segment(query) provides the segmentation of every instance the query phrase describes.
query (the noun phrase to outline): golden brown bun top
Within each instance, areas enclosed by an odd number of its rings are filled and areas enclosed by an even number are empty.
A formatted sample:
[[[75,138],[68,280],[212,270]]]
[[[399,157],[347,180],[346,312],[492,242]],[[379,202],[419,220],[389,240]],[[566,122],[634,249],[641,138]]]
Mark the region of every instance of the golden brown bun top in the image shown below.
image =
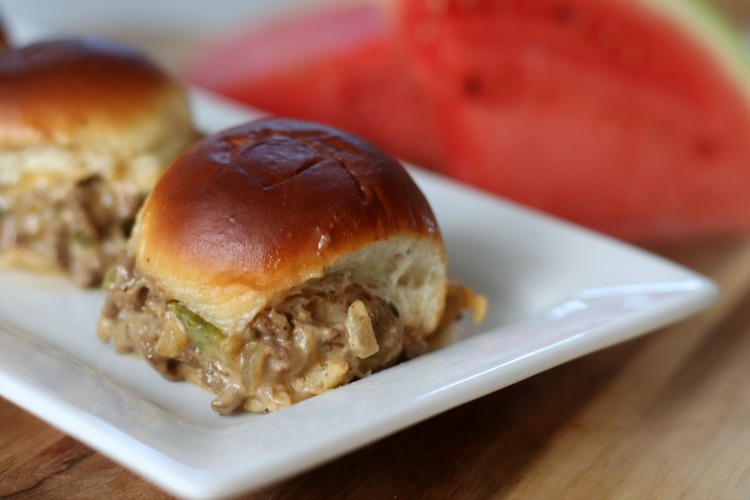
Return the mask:
[[[143,208],[135,248],[137,264],[142,271],[165,282],[211,287],[235,286],[261,293],[294,286],[311,277],[319,276],[324,268],[343,256],[369,244],[395,237],[435,240],[442,250],[438,227],[431,208],[422,193],[402,166],[365,141],[330,127],[306,122],[284,119],[265,119],[238,126],[209,137],[190,148],[163,174]]]
[[[91,138],[96,134],[94,129],[103,128],[107,130],[127,128],[144,119],[147,114],[155,112],[155,101],[181,97],[182,89],[171,77],[137,51],[113,42],[91,38],[41,42],[21,47],[10,47],[0,52],[0,144],[22,145],[31,144],[65,144],[77,141],[79,133]],[[180,94],[174,98],[166,94]]]
[[[90,38],[42,42],[18,48],[0,50],[0,185],[14,185],[26,179],[39,177],[78,180],[97,175],[112,181],[130,183],[145,191],[149,190],[165,167],[197,137],[192,122],[187,96],[183,86],[136,50],[108,41]]]

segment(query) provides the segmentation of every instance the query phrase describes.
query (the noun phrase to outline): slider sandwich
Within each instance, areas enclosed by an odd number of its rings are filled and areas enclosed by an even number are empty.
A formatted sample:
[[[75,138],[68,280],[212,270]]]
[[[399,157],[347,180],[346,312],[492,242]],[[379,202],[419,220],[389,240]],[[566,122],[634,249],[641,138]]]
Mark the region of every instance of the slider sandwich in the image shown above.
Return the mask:
[[[129,247],[106,286],[108,295],[97,329],[102,341],[113,341],[116,351],[138,353],[167,378],[190,381],[216,393],[212,408],[223,415],[239,409],[254,412],[274,411],[427,351],[426,339],[468,307],[475,309],[475,318],[483,314],[484,301],[462,287],[449,282],[446,271],[446,255],[438,225],[428,202],[402,166],[365,141],[326,126],[286,119],[267,119],[240,125],[204,139],[183,153],[162,176],[140,212]]]
[[[111,42],[94,39],[81,39],[44,42],[0,51],[0,264],[47,272],[64,271],[82,286],[97,284],[122,250],[138,209],[163,169],[182,151],[196,139],[184,90],[176,81],[138,52]]]

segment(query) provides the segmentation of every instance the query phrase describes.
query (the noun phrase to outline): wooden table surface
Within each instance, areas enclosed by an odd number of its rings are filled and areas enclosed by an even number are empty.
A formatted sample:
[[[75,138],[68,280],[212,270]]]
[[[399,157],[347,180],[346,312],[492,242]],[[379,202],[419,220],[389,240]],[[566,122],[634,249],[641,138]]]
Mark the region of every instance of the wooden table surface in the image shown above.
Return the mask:
[[[653,250],[716,279],[723,293],[713,307],[680,323],[620,345],[583,357],[447,412],[306,473],[251,494],[247,498],[639,498],[748,498],[750,494],[750,237],[729,241],[688,244]],[[163,492],[96,452],[51,427],[5,400],[0,401],[0,498],[169,498]]]

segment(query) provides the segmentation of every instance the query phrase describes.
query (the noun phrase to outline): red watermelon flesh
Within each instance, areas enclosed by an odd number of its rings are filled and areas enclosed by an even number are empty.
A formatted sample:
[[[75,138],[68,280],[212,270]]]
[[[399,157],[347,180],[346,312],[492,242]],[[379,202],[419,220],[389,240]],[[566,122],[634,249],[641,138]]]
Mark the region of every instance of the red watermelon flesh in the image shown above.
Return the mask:
[[[425,119],[425,97],[406,77],[394,38],[390,34],[385,13],[378,5],[363,3],[282,20],[266,28],[235,35],[206,49],[188,69],[188,77],[194,83],[275,114],[327,123],[366,137],[392,154],[425,165],[437,165],[436,132],[430,130],[430,121]],[[419,131],[420,140],[407,139]]]
[[[633,9],[634,2],[612,0],[454,1],[434,2],[416,0],[399,3],[398,13],[403,45],[410,51],[414,78],[425,88],[437,115],[445,172],[500,194],[584,224],[629,239],[659,239],[750,230],[750,116],[747,97],[725,76],[713,57],[678,26],[644,9]]]
[[[439,169],[452,176],[504,196],[623,238],[641,241],[737,232],[750,230],[750,197],[744,193],[750,174],[750,116],[748,99],[706,47],[673,18],[650,10],[647,0],[392,0],[385,10],[369,5],[351,7],[242,36],[206,53],[190,73],[195,82],[274,113],[326,122],[359,133],[397,156]],[[673,0],[654,0],[656,6]]]

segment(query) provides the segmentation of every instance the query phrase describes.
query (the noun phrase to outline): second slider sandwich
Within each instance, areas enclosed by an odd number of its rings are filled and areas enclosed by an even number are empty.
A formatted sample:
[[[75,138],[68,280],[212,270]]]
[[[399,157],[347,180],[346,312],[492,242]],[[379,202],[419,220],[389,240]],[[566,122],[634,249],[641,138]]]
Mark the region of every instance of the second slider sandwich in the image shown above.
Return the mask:
[[[235,127],[202,140],[177,159],[161,178],[139,214],[127,256],[120,262],[107,288],[109,294],[98,326],[101,340],[113,340],[118,351],[139,353],[164,375],[174,379],[187,379],[218,394],[212,408],[223,415],[238,408],[254,412],[272,411],[323,392],[426,351],[426,339],[443,324],[454,320],[462,306],[482,306],[467,289],[448,283],[445,248],[432,209],[406,170],[398,163],[363,140],[322,125],[282,119],[267,119]]]
[[[85,286],[98,284],[123,247],[140,204],[166,166],[196,138],[183,86],[139,52],[123,45],[99,39],[85,38],[48,41],[0,50],[0,263],[45,272],[65,271],[77,283]]]

